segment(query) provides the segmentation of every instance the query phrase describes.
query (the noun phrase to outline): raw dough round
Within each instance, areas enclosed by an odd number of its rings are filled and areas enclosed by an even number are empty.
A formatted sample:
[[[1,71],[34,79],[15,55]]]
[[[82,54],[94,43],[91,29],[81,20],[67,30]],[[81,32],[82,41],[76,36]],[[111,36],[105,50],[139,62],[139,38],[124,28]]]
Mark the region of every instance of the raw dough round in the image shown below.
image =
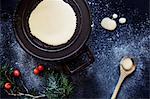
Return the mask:
[[[108,18],[110,17],[105,17],[103,20],[102,18],[101,25],[104,29],[109,30],[111,31],[116,29],[117,25],[116,21],[112,19]]]
[[[118,15],[117,14],[113,14],[113,19],[119,18],[118,17]]]
[[[120,18],[119,21],[119,23],[123,24],[126,23],[126,18]]]
[[[77,21],[75,13],[72,7],[67,3],[66,3],[62,0],[43,0],[42,2],[38,4],[38,5],[32,12],[29,19],[29,25],[31,33],[34,36],[43,42],[49,45],[57,46],[58,45],[64,44],[68,42],[68,40],[70,40],[74,33],[76,28],[76,21]]]

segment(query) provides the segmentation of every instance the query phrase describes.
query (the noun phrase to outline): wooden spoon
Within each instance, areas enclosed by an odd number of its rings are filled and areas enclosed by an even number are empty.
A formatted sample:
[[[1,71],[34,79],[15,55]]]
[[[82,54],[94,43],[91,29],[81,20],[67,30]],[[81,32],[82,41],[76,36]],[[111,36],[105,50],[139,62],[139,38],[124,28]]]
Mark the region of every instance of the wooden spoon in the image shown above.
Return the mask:
[[[118,93],[121,86],[121,85],[126,77],[134,72],[136,68],[136,64],[135,66],[133,59],[128,57],[125,57],[121,60],[120,65],[120,75],[119,80],[114,91],[112,96],[111,99],[116,99]]]

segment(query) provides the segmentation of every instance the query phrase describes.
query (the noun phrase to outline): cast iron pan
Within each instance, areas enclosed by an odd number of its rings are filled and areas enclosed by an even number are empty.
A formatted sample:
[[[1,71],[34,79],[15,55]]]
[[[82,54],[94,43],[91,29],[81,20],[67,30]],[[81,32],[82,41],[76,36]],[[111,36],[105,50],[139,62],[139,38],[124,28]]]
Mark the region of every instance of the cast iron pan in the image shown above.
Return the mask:
[[[73,36],[70,41],[69,41],[65,44],[58,46],[51,46],[44,43],[37,39],[33,36],[31,35],[30,30],[28,23],[28,20],[30,15],[33,10],[42,0],[22,0],[17,9],[14,16],[14,22],[16,37],[19,42],[25,51],[38,58],[51,61],[55,61],[68,59],[80,50],[86,42],[90,34],[91,26],[91,22],[89,10],[87,5],[86,1],[82,0],[63,0],[67,3],[71,5],[76,14],[77,18],[77,27]],[[59,27],[58,28],[59,30]]]
[[[26,51],[32,55],[38,58],[46,60],[53,61],[65,60],[70,58],[82,48],[85,44],[90,34],[91,28],[91,21],[89,9],[87,4],[85,0],[63,0],[67,3],[71,5],[76,14],[77,18],[77,26],[74,34],[72,38],[65,44],[58,46],[51,46],[44,43],[39,40],[32,35],[31,36],[30,29],[28,23],[29,17],[31,13],[40,2],[44,0],[22,0],[19,5],[14,15],[14,25],[15,29],[16,37],[19,43],[23,48]],[[41,19],[42,21],[42,18]],[[58,28],[59,30],[59,27]]]

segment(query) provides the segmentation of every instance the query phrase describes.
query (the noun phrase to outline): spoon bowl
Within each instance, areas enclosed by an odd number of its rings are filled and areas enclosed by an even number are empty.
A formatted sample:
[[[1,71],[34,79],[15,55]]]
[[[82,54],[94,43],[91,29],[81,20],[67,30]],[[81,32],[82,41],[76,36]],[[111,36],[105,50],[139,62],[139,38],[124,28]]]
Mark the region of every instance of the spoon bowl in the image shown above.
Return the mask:
[[[135,71],[136,67],[136,66],[133,59],[128,57],[125,57],[121,60],[120,65],[120,72],[122,76],[127,76],[131,74]],[[123,64],[121,63],[126,59],[128,58],[131,59],[132,63],[132,64],[131,68],[127,70]]]

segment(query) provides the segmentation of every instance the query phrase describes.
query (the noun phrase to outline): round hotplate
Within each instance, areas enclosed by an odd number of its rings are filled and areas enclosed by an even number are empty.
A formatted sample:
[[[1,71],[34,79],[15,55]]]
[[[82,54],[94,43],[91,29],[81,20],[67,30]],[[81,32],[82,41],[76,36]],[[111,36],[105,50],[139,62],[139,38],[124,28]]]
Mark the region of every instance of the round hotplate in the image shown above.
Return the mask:
[[[32,55],[36,57],[41,59],[53,61],[57,60],[61,60],[69,58],[71,58],[72,55],[76,53],[80,50],[87,40],[90,34],[91,28],[91,21],[90,14],[87,3],[85,0],[63,0],[67,3],[72,7],[76,14],[77,18],[77,24],[75,32],[72,38],[65,44],[60,45],[58,46],[54,46],[48,45],[42,42],[33,36],[30,32],[28,21],[31,13],[40,2],[44,0],[22,0],[18,6],[18,7],[14,15],[14,21],[15,31],[16,37],[19,43],[23,48],[26,51]],[[59,27],[58,28],[59,30]]]

